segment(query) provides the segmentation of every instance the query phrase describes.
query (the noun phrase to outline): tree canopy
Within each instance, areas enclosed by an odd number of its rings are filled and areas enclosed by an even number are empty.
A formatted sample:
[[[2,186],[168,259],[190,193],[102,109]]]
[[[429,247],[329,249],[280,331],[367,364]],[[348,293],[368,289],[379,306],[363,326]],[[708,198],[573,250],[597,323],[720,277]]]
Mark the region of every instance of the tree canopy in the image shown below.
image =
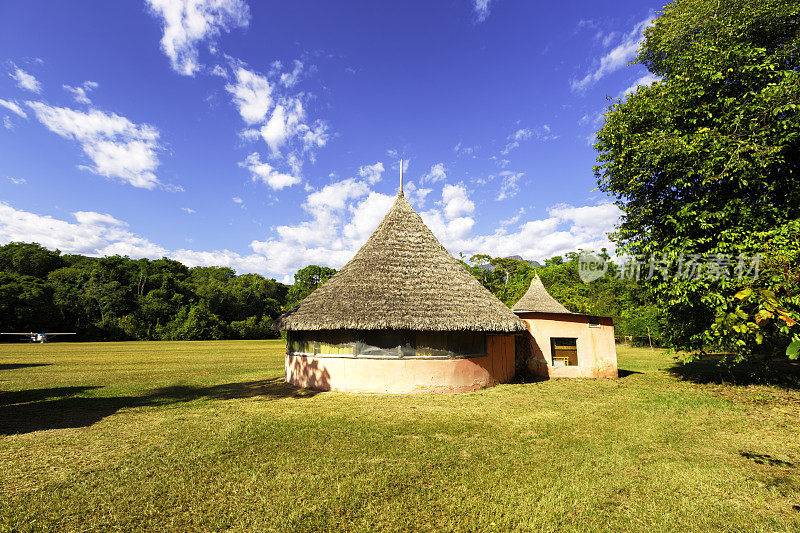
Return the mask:
[[[256,274],[236,275],[232,269],[221,267],[189,267],[170,259],[147,260],[116,256],[97,258],[74,255],[62,255],[33,243],[11,243],[0,248],[0,329],[19,331],[76,331],[83,340],[118,340],[131,339],[154,340],[234,339],[272,338],[278,334],[270,329],[272,322],[282,311],[288,291],[287,286]]]
[[[740,258],[763,252],[763,243],[800,216],[800,188],[798,184],[800,155],[800,3],[781,0],[677,0],[670,3],[647,31],[637,61],[661,78],[611,105],[597,138],[598,164],[594,169],[601,188],[616,198],[624,216],[614,237],[623,253],[657,259],[673,267],[667,279],[655,277],[646,282],[654,291],[657,305],[665,310],[665,335],[669,345],[680,349],[731,348],[724,329],[713,327],[738,292],[751,282],[725,271],[728,275],[681,276],[680,265],[687,256]],[[785,331],[773,330],[735,347],[741,357],[754,352],[771,335],[769,346],[785,345],[791,340]],[[791,311],[791,302],[777,302]]]

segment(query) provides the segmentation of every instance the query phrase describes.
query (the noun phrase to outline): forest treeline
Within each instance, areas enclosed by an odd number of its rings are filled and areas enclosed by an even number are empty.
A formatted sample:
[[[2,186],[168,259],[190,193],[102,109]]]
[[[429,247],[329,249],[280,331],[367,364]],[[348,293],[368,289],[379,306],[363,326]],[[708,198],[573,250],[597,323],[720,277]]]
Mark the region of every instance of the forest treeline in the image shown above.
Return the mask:
[[[272,321],[285,310],[296,304],[336,273],[335,269],[311,265],[296,272],[292,286],[255,274],[238,275],[228,267],[188,267],[172,259],[133,259],[117,256],[99,258],[60,253],[33,243],[11,243],[0,247],[0,331],[76,332],[81,340],[187,340],[276,338],[279,334],[271,329]],[[618,337],[631,336],[635,341],[647,342],[649,334],[655,344],[660,340],[659,314],[636,282],[608,277],[586,284],[579,279],[576,253],[565,257],[553,257],[537,268],[527,261],[476,255],[463,265],[488,289],[510,306],[522,296],[537,271],[553,296],[573,311],[616,316]]]

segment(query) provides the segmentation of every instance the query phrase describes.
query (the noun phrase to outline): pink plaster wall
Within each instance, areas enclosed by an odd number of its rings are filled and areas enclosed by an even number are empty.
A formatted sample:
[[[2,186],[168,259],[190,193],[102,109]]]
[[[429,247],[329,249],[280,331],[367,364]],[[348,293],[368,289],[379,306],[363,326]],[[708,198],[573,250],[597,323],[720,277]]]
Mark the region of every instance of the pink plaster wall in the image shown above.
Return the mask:
[[[530,335],[520,339],[531,343],[532,360],[528,364],[529,371],[535,375],[554,377],[593,378],[617,378],[617,361],[614,336],[613,320],[608,317],[601,317],[599,326],[590,328],[588,317],[580,315],[572,315],[549,313],[521,313],[520,317],[526,325]],[[577,338],[578,366],[552,367],[551,337]]]
[[[352,392],[395,393],[464,392],[511,381],[515,374],[514,335],[492,335],[487,338],[487,356],[464,359],[377,359],[345,357],[307,356],[287,354],[285,361],[285,381],[297,386],[314,389]]]

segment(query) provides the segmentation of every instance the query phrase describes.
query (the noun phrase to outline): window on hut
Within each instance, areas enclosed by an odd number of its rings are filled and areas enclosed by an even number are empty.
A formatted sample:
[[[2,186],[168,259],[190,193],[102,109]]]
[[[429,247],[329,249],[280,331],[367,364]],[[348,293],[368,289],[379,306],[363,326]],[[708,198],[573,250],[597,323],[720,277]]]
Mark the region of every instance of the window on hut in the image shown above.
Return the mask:
[[[577,345],[577,338],[551,338],[552,366],[578,366]]]
[[[287,332],[287,339],[290,353],[314,354],[314,339],[313,332],[295,331],[291,331]]]
[[[318,332],[318,337],[319,341],[317,354],[332,355],[353,355],[355,346],[354,337],[351,331],[345,331],[336,330],[332,331],[322,331]]]
[[[288,349],[290,353],[313,355],[319,355],[369,357],[464,357],[485,356],[487,352],[486,333],[460,331],[456,332],[387,330],[361,331],[326,331],[288,331]]]
[[[447,336],[448,342],[448,349],[452,356],[473,356],[486,355],[487,351],[486,340],[486,336],[483,332],[460,331],[458,332],[449,332]]]
[[[361,332],[356,347],[356,354],[359,356],[372,357],[398,357],[413,356],[415,352],[414,336],[412,332],[393,330],[375,330]]]
[[[418,331],[416,334],[416,356],[425,357],[448,357],[447,332],[437,331]]]

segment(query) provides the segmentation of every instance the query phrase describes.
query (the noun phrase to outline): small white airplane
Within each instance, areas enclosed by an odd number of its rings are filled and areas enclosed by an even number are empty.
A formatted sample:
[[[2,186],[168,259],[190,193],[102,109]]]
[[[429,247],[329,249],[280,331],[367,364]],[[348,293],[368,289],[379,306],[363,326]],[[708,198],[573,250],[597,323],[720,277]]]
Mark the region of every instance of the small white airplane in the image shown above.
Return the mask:
[[[29,342],[34,343],[32,342],[46,343],[49,337],[60,335],[74,335],[77,333],[61,333],[57,332],[53,333],[38,333],[34,332],[22,333],[7,333],[3,332],[5,333],[0,333],[0,335],[12,335],[25,336],[29,338]]]

